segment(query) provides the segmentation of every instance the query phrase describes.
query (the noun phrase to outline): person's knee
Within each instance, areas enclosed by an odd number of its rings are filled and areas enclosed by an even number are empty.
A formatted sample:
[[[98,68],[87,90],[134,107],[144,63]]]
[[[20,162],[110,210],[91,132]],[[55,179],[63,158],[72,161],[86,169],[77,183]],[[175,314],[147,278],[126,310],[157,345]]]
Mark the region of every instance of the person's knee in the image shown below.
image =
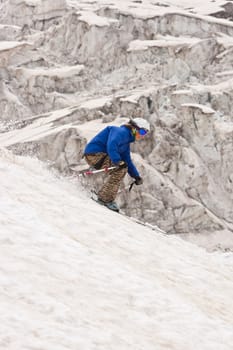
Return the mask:
[[[119,168],[115,170],[114,171],[116,175],[116,177],[118,177],[120,179],[125,178],[123,177],[127,174],[128,168],[126,167],[124,168]]]

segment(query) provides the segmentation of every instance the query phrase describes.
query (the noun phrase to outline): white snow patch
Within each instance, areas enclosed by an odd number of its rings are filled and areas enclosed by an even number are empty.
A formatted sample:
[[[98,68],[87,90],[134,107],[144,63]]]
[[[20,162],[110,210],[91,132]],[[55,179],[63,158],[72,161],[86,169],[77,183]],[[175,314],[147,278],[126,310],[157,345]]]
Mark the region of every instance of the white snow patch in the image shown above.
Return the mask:
[[[100,27],[109,26],[113,23],[118,23],[118,20],[113,19],[105,17],[99,16],[93,12],[89,11],[79,11],[78,13],[80,14],[79,19],[81,21],[85,22],[89,25],[92,26],[92,25]]]
[[[215,111],[211,108],[204,105],[192,103],[185,103],[180,106],[185,107],[200,109],[204,114],[213,114],[217,112]]]
[[[192,45],[197,43],[201,41],[200,39],[189,37],[180,37],[164,36],[165,37],[160,36],[159,35],[157,40],[135,40],[131,42],[130,41],[129,47],[127,51],[129,52],[132,51],[141,51],[146,50],[151,47],[168,47],[187,46]]]
[[[19,47],[26,45],[31,45],[27,42],[21,41],[20,42],[16,41],[0,41],[0,51],[6,51]]]
[[[33,69],[27,68],[17,68],[16,71],[17,75],[22,75],[27,78],[29,78],[37,76],[41,76],[54,77],[65,78],[70,77],[81,74],[85,68],[85,66],[83,65],[76,65],[74,66],[67,66],[55,68],[37,68]]]

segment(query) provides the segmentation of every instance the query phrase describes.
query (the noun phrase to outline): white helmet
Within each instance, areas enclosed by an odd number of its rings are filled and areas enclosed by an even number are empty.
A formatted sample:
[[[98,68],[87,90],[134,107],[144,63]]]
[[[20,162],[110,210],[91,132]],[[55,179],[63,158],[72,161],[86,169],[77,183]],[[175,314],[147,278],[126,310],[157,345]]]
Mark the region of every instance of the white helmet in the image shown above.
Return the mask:
[[[130,124],[134,126],[139,129],[144,129],[148,131],[150,131],[150,125],[148,121],[142,118],[133,118],[135,119],[130,119]]]

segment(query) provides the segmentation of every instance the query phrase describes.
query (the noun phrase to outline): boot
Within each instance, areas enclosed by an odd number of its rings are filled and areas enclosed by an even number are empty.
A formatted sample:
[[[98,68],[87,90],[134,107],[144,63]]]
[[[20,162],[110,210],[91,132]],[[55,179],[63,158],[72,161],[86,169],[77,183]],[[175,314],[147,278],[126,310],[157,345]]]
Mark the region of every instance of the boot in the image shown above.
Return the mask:
[[[99,197],[97,201],[97,202],[102,205],[106,206],[109,209],[114,211],[119,212],[119,208],[116,203],[117,202],[112,201],[110,202],[106,202],[102,201]]]

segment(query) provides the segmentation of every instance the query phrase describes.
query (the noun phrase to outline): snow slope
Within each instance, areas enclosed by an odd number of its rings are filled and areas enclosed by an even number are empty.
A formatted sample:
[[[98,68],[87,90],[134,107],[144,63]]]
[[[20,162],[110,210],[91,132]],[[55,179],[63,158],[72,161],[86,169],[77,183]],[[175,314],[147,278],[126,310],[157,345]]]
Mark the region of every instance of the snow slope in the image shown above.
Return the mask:
[[[43,164],[36,160],[18,157],[1,148],[0,153],[0,321],[0,349],[15,350],[70,350],[75,349],[116,350],[158,350],[162,349],[193,350],[231,350],[233,342],[233,271],[231,255],[209,254],[204,250],[173,236],[165,236],[133,222],[129,218],[113,213],[91,201],[76,181],[57,177],[49,172]]]

